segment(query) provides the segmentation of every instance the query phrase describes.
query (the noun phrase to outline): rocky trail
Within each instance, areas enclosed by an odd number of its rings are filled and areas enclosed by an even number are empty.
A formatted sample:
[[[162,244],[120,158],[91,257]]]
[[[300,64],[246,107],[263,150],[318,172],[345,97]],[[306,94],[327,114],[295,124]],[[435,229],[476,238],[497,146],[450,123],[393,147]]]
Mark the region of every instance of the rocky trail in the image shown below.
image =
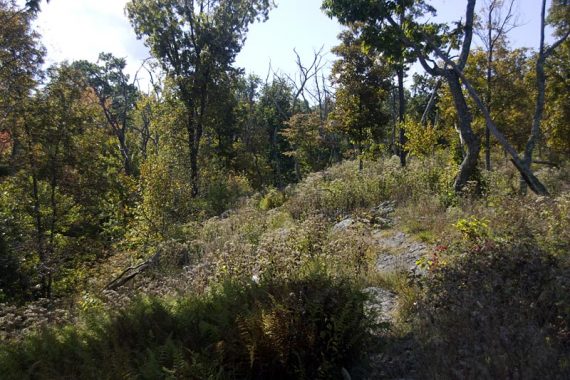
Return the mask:
[[[333,227],[333,231],[339,231],[356,227],[360,223],[373,226],[369,233],[378,254],[375,265],[375,270],[380,276],[401,273],[412,275],[424,275],[424,270],[417,266],[417,261],[430,252],[431,247],[425,243],[417,241],[414,237],[402,231],[397,222],[392,216],[395,210],[394,202],[385,202],[370,211],[371,217],[367,220],[349,217],[342,220]],[[412,339],[404,339],[393,343],[393,348],[387,353],[375,354],[371,355],[370,372],[361,378],[368,379],[414,379],[412,351],[414,343]],[[364,290],[371,298],[367,306],[369,311],[377,315],[377,321],[388,328],[388,334],[396,321],[396,317],[399,306],[399,297],[394,291],[377,286],[365,288]],[[378,339],[384,339],[386,332],[382,332]]]

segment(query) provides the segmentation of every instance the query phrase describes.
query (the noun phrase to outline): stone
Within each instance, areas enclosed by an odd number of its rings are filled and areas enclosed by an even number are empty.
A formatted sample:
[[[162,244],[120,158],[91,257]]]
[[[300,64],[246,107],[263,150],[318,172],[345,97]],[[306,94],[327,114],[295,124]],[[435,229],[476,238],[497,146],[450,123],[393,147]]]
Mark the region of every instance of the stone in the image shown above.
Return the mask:
[[[344,231],[353,226],[355,223],[354,219],[350,218],[347,218],[343,220],[334,225],[332,229],[334,231],[332,232]]]

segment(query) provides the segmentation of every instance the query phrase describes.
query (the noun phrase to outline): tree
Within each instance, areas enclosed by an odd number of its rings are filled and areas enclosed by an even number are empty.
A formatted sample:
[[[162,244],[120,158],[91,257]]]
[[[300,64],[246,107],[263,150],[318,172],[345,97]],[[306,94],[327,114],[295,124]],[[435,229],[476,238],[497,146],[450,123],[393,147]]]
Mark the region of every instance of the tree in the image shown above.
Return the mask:
[[[383,56],[384,61],[390,65],[396,74],[398,94],[399,144],[398,151],[402,167],[406,165],[406,152],[405,148],[406,136],[403,126],[406,112],[406,95],[404,86],[405,72],[409,63],[415,61],[415,56],[410,49],[399,41],[398,36],[401,30],[407,30],[415,18],[422,14],[435,12],[436,11],[423,0],[401,0],[379,1],[362,0],[350,2],[342,0],[323,0],[323,7],[329,16],[336,17],[343,25],[349,25],[360,22],[359,28],[362,34],[363,42],[377,49]],[[391,13],[396,19],[394,25],[382,21],[385,13]]]
[[[263,86],[258,103],[259,120],[264,127],[266,135],[269,140],[269,161],[272,168],[273,176],[272,185],[281,188],[287,183],[294,181],[295,177],[294,169],[295,165],[293,158],[284,154],[291,150],[291,146],[281,132],[287,128],[286,124],[293,114],[294,94],[289,81],[279,77],[275,77],[271,83],[267,83]]]
[[[514,10],[515,0],[485,0],[481,13],[485,22],[484,27],[479,26],[476,31],[484,46],[487,54],[486,73],[485,102],[489,113],[492,114],[491,108],[493,88],[492,84],[493,74],[493,68],[495,48],[498,43],[504,43],[507,34],[517,26]],[[488,127],[485,128],[485,164],[487,170],[491,170],[490,145],[490,131]]]
[[[231,66],[244,42],[248,26],[257,19],[266,19],[272,4],[270,0],[209,1],[203,0],[169,0],[165,1],[153,0],[133,0],[127,4],[127,14],[139,38],[146,37],[145,43],[150,47],[153,54],[161,63],[168,76],[172,78],[178,88],[179,95],[186,109],[187,144],[189,148],[190,178],[194,197],[199,194],[199,153],[207,108],[209,104],[209,95],[213,84],[220,79],[223,74],[233,70]]]
[[[389,116],[383,110],[382,104],[388,97],[390,86],[388,66],[383,64],[373,50],[364,47],[357,30],[353,29],[340,34],[342,44],[334,48],[333,52],[341,58],[334,63],[331,74],[332,82],[338,86],[336,93],[336,102],[330,117],[337,126],[338,130],[345,134],[357,148],[359,157],[360,169],[362,169],[362,156],[365,144],[369,141],[380,142],[384,134],[382,127],[388,124]]]
[[[553,44],[549,46],[545,46],[546,6],[546,0],[542,0],[541,9],[541,20],[540,39],[538,55],[536,65],[536,80],[537,92],[535,112],[530,135],[524,151],[522,160],[522,164],[527,171],[531,170],[533,152],[535,147],[541,136],[541,126],[545,104],[546,79],[545,68],[546,60],[554,53],[557,48],[567,40],[570,35],[570,6],[568,0],[554,0],[550,12],[551,22],[557,29],[556,33],[557,38]],[[525,192],[527,182],[523,175],[521,179],[521,192]]]
[[[461,137],[467,148],[467,153],[462,163],[454,184],[455,191],[461,191],[469,179],[474,177],[477,169],[478,156],[480,149],[480,139],[473,131],[471,127],[472,117],[462,90],[463,86],[484,116],[487,127],[510,156],[511,160],[526,182],[534,192],[540,195],[548,195],[546,188],[523,162],[516,151],[496,126],[479,94],[464,74],[463,70],[469,57],[473,31],[475,0],[468,0],[465,21],[457,30],[462,31],[463,39],[458,59],[454,61],[443,48],[454,42],[454,32],[450,35],[441,33],[447,29],[440,25],[429,23],[420,23],[416,20],[408,25],[406,30],[398,29],[398,23],[394,20],[395,5],[393,1],[385,1],[372,5],[367,1],[347,4],[339,0],[336,12],[340,13],[344,19],[351,20],[360,18],[370,24],[388,24],[398,30],[398,39],[412,50],[424,69],[432,75],[445,77],[452,94],[458,116],[458,125]],[[442,61],[440,65],[432,59],[432,54]],[[337,0],[326,0],[334,2]]]
[[[554,153],[561,154],[570,155],[570,102],[568,96],[570,92],[570,40],[566,40],[548,61],[545,68],[546,76],[551,79],[547,82],[545,98],[545,116],[543,132],[547,145]]]
[[[0,157],[0,165],[6,166],[5,172],[9,173],[14,171],[19,164],[20,135],[21,115],[25,113],[30,92],[34,89],[43,74],[41,69],[45,52],[39,41],[39,35],[32,30],[31,24],[34,18],[33,14],[19,11],[13,1],[0,0],[0,130],[6,145],[12,151],[4,157]]]
[[[461,191],[468,181],[475,178],[480,147],[480,140],[471,128],[472,116],[462,90],[459,74],[465,66],[469,57],[473,33],[474,12],[475,0],[468,0],[465,24],[458,28],[463,33],[463,40],[458,60],[453,69],[446,65],[440,66],[430,59],[430,53],[452,43],[458,34],[457,30],[452,33],[443,33],[449,31],[442,25],[430,23],[419,23],[419,17],[427,13],[435,13],[434,9],[420,0],[399,1],[389,0],[374,2],[363,0],[348,3],[340,0],[325,0],[324,6],[329,10],[329,14],[337,17],[343,23],[351,23],[360,22],[365,28],[371,26],[380,40],[391,40],[404,45],[413,56],[418,59],[424,68],[430,75],[443,77],[450,87],[458,117],[458,125],[462,140],[467,147],[467,151],[454,184],[455,191]],[[430,43],[420,47],[422,41],[429,39]],[[409,15],[402,23],[401,17],[402,13]]]
[[[34,282],[39,283],[41,297],[51,297],[53,293],[53,284],[59,268],[66,262],[73,262],[73,243],[78,236],[85,238],[88,231],[98,230],[101,223],[100,216],[105,215],[105,209],[101,205],[102,198],[109,202],[110,195],[106,186],[98,186],[97,181],[109,173],[98,172],[93,168],[99,168],[101,161],[100,150],[107,136],[89,133],[96,123],[96,109],[89,106],[84,85],[79,72],[65,65],[47,70],[49,81],[26,100],[26,107],[19,116],[18,134],[21,147],[18,155],[20,163],[10,178],[3,184],[8,210],[1,210],[0,214],[12,214],[17,217],[11,223],[10,246],[28,266],[27,271]],[[91,249],[86,247],[83,254]],[[25,239],[17,238],[18,234]]]
[[[431,75],[414,73],[413,78],[413,82],[410,89],[411,93],[411,96],[408,102],[408,116],[424,125],[429,122],[434,126],[436,123],[437,107],[435,107],[439,100],[439,92],[441,85],[441,80],[434,78]]]
[[[83,60],[73,64],[83,72],[87,83],[93,91],[98,103],[113,134],[117,140],[125,174],[129,176],[134,175],[136,171],[133,162],[133,153],[128,138],[128,134],[131,127],[131,117],[139,94],[137,89],[129,80],[129,76],[125,74],[126,60],[122,58],[118,58],[109,53],[101,53],[97,65]]]
[[[26,7],[32,11],[33,12],[39,12],[40,10],[40,5],[42,1],[43,0],[26,0]],[[48,4],[50,0],[46,0],[46,1]]]
[[[528,131],[520,126],[527,125],[533,116],[534,80],[533,59],[528,49],[517,49],[509,50],[504,44],[497,44],[494,50],[493,77],[493,95],[490,103],[485,103],[488,109],[493,109],[493,121],[517,151],[522,151],[528,137]],[[471,54],[469,61],[464,70],[465,76],[479,93],[484,94],[487,88],[487,71],[488,53],[483,49],[474,49]],[[448,127],[453,126],[456,116],[452,98],[448,89],[444,87],[439,101],[441,120]],[[484,136],[486,132],[486,123],[483,115],[471,99],[467,99],[469,108],[473,110],[473,129],[479,136]]]
[[[310,97],[318,101],[321,108],[323,100],[319,98],[320,94],[318,79],[320,73],[324,66],[323,59],[322,48],[318,51],[314,51],[312,59],[309,65],[304,65],[298,52],[294,50],[296,58],[297,72],[294,77],[287,74],[283,75],[280,80],[286,79],[293,90],[292,109],[292,118],[299,113],[310,114],[309,110],[310,106],[307,98]],[[287,154],[293,158],[296,180],[299,181],[302,179],[301,166],[301,155],[294,153],[299,145],[294,136],[300,136],[293,130],[296,128],[302,128],[297,132],[304,133],[303,129],[313,123],[305,124],[306,118],[301,118],[288,125],[287,130],[281,133],[291,143],[293,150]],[[316,85],[317,95],[314,95],[309,88],[313,79],[317,80]],[[322,134],[320,137],[324,137],[323,129],[324,123],[320,123],[318,131]],[[279,77],[275,73],[274,78]],[[315,161],[315,167],[319,167]]]
[[[285,137],[291,146],[291,151],[284,154],[294,157],[295,161],[295,168],[297,180],[301,180],[304,174],[324,169],[324,165],[321,158],[324,156],[320,151],[324,149],[323,138],[321,131],[321,120],[318,112],[312,112],[308,113],[300,113],[294,114],[286,123],[287,127],[280,134]]]

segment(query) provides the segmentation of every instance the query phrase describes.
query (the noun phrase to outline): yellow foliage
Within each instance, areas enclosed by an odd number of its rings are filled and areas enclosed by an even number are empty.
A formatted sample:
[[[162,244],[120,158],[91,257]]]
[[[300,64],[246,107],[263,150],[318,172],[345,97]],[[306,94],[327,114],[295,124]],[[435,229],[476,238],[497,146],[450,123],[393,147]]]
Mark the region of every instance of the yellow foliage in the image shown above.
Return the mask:
[[[416,156],[420,157],[432,155],[434,153],[438,140],[440,136],[440,132],[431,124],[424,126],[417,122],[408,119],[404,122],[402,127],[404,128],[406,136],[408,140],[406,144],[406,149],[411,156]]]

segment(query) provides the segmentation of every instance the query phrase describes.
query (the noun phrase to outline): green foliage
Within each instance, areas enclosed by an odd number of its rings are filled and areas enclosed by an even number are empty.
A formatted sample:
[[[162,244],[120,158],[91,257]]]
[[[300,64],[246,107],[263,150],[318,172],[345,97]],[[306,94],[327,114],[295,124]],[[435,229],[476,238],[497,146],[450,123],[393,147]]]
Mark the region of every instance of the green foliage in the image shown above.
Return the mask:
[[[361,362],[363,350],[369,345],[371,322],[364,314],[364,295],[348,282],[313,273],[308,276],[285,282],[281,281],[242,284],[226,283],[205,296],[184,298],[174,302],[145,299],[137,301],[126,309],[91,322],[89,327],[69,326],[59,330],[48,330],[21,343],[4,346],[0,353],[0,368],[5,379],[20,379],[29,376],[40,379],[59,377],[92,379],[125,376],[149,379],[176,378],[255,379],[269,378],[282,379],[324,379],[340,377],[342,367],[350,370]]]
[[[139,38],[144,37],[153,54],[174,84],[177,97],[184,106],[184,124],[189,144],[188,158],[187,162],[193,196],[198,196],[200,170],[199,155],[205,128],[212,128],[219,137],[220,132],[227,123],[219,121],[225,117],[223,112],[208,113],[212,107],[219,110],[232,101],[227,84],[233,76],[234,72],[232,65],[244,42],[249,25],[258,20],[265,20],[273,3],[269,0],[211,1],[206,6],[182,5],[176,0],[161,1],[155,0],[131,0],[126,7],[126,12]],[[222,140],[232,140],[228,135],[218,141],[222,151],[225,145]]]
[[[19,261],[19,271],[22,296],[30,297],[66,294],[76,286],[76,281],[81,279],[81,271],[74,272],[85,260],[92,259],[100,254],[108,243],[105,239],[122,237],[120,228],[113,232],[106,226],[119,225],[111,221],[118,216],[123,228],[126,214],[132,192],[114,171],[116,162],[104,153],[110,147],[107,135],[98,128],[96,109],[87,100],[88,96],[76,70],[68,65],[48,69],[49,82],[26,101],[28,108],[18,116],[13,135],[19,146],[13,155],[14,162],[11,175],[0,183],[2,202],[0,217],[6,221],[4,232],[8,249]],[[31,290],[37,285],[41,286],[39,290]]]
[[[570,40],[568,40],[558,48],[553,55],[547,62],[546,69],[548,79],[546,87],[546,96],[544,130],[546,142],[551,149],[555,152],[570,155],[570,105],[565,94],[568,94],[570,90],[570,79],[567,73],[570,69],[569,65],[570,55]]]
[[[570,373],[568,329],[570,320],[570,308],[568,268],[560,261],[533,247],[522,245],[497,245],[465,253],[444,266],[440,266],[424,282],[425,287],[416,310],[417,314],[415,328],[423,342],[420,364],[428,377],[493,378],[535,378],[539,377],[566,378]]]
[[[535,62],[528,49],[509,49],[505,42],[500,42],[494,49],[494,61],[492,65],[493,75],[491,85],[492,96],[490,106],[494,122],[500,130],[517,149],[522,150],[527,140],[534,112],[535,88],[534,68]],[[465,75],[480,94],[486,94],[487,52],[481,49],[473,49],[465,69]],[[445,86],[441,92],[439,105],[440,109],[440,122],[443,128],[449,129],[448,135],[452,135],[454,126],[457,122],[457,114],[449,88]],[[473,128],[480,137],[484,134],[485,122],[483,116],[472,101],[467,99],[474,118]]]
[[[386,134],[386,126],[390,117],[381,105],[387,100],[390,84],[390,74],[385,65],[380,61],[376,52],[365,47],[363,40],[358,31],[354,30],[344,31],[340,36],[342,44],[332,50],[340,58],[334,64],[332,70],[333,82],[339,86],[336,93],[336,101],[331,117],[331,127],[346,136],[358,151],[357,154],[362,154],[365,147],[372,142],[379,143]]]
[[[280,206],[285,202],[286,198],[284,193],[276,189],[272,188],[264,195],[259,204],[259,207],[263,210],[269,210]]]
[[[311,113],[299,113],[294,115],[286,122],[287,128],[279,133],[285,137],[291,146],[292,151],[284,153],[290,156],[294,157],[298,166],[299,174],[303,175],[324,169],[326,166],[328,157],[325,144],[326,138],[325,121],[315,112]]]
[[[73,63],[73,67],[77,69],[94,95],[94,101],[101,109],[108,127],[117,140],[119,150],[118,154],[121,158],[125,174],[129,176],[137,174],[137,169],[134,165],[135,150],[128,138],[133,127],[131,121],[133,112],[139,93],[134,84],[129,83],[129,76],[124,72],[126,65],[126,59],[114,57],[111,53],[100,53],[96,65],[86,61],[78,61]]]
[[[407,140],[405,148],[409,153],[412,156],[422,157],[432,155],[436,148],[441,137],[441,134],[433,124],[423,125],[408,118],[401,127],[405,130]]]
[[[490,237],[489,223],[485,220],[480,220],[473,216],[466,219],[461,219],[456,222],[454,226],[463,236],[467,240],[471,242],[480,242]]]
[[[243,176],[213,169],[205,174],[202,179],[204,183],[202,187],[204,191],[203,197],[206,203],[203,207],[208,215],[219,215],[237,205],[239,200],[251,194],[252,190],[248,180]]]

